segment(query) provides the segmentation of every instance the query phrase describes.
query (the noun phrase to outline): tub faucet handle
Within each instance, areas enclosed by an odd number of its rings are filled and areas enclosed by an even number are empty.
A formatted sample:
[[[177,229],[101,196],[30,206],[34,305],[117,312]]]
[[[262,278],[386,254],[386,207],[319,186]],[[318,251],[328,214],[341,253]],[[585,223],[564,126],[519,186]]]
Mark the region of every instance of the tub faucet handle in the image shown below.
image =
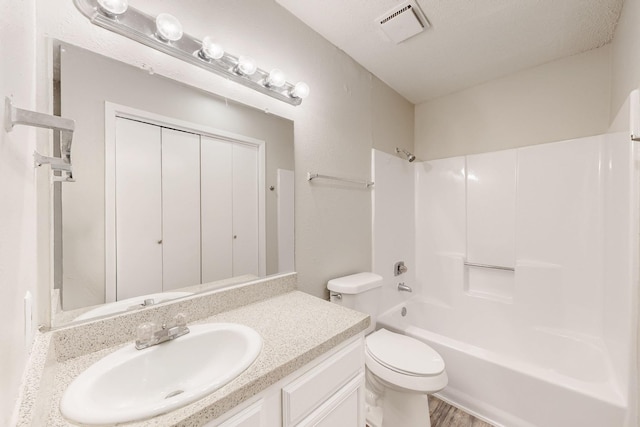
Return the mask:
[[[400,261],[394,264],[394,276],[398,276],[399,275],[407,272],[408,270],[407,266],[404,263],[404,261]]]

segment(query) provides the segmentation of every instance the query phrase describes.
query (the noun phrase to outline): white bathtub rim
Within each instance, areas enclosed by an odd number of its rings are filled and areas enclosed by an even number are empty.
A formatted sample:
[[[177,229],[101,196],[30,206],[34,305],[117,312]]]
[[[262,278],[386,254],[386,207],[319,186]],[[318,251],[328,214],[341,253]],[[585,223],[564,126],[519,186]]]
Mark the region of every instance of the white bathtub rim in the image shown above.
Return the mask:
[[[402,333],[417,339],[425,341],[434,341],[443,346],[466,353],[487,363],[500,366],[526,376],[557,386],[561,386],[576,393],[600,400],[611,405],[624,409],[628,408],[628,402],[619,386],[610,380],[606,382],[587,382],[552,371],[543,369],[529,363],[510,360],[497,353],[438,334],[413,326],[403,327],[395,323],[393,316],[379,316],[377,327],[384,327],[398,333]],[[431,336],[439,338],[431,340]],[[400,306],[395,309],[399,310]]]

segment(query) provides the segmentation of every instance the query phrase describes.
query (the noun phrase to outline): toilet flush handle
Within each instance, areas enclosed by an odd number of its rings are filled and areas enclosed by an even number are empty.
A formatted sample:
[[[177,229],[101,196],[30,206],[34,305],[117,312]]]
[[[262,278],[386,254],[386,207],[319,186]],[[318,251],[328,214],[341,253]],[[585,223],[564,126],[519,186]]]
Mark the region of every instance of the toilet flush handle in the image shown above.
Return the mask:
[[[342,294],[338,293],[330,293],[330,297],[334,297],[338,300],[341,300],[342,298]]]

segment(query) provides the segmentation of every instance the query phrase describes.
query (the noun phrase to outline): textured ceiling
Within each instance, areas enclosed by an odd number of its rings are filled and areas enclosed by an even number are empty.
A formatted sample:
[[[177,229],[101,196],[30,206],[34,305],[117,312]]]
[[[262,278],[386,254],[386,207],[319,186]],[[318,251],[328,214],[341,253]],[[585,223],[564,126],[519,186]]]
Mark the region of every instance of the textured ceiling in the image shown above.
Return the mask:
[[[432,26],[427,30],[397,45],[390,41],[378,26],[376,20],[389,10],[404,2],[399,0],[275,0],[414,104],[419,103],[518,71],[605,45],[611,41],[624,0],[417,0]]]

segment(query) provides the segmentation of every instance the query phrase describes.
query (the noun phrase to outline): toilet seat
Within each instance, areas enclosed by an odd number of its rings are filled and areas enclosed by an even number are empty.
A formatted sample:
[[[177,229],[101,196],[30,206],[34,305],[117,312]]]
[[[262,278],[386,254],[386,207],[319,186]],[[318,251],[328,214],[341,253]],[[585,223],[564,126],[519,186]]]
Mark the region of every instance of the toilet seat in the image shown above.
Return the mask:
[[[426,344],[411,337],[391,332],[385,329],[381,329],[366,337],[366,348],[365,355],[367,368],[389,387],[399,390],[404,390],[413,392],[434,393],[445,387],[448,381],[443,360],[439,354]]]
[[[400,373],[407,375],[418,376],[431,376],[436,375],[444,371],[445,365],[441,356],[426,344],[416,339],[400,334],[392,332],[383,328],[371,334],[366,339],[366,348],[370,355],[380,363],[388,368]]]

